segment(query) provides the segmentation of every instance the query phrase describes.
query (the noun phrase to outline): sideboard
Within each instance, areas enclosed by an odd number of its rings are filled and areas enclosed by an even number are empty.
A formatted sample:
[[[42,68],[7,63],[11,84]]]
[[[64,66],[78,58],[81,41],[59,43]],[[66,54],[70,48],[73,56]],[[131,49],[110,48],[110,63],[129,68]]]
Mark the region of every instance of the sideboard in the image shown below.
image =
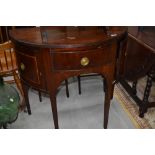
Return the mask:
[[[57,89],[61,82],[68,78],[72,76],[77,76],[84,73],[98,73],[102,75],[104,79],[105,94],[104,109],[104,128],[107,128],[109,111],[110,105],[110,101],[113,96],[114,83],[116,79],[117,74],[116,69],[118,65],[117,61],[120,54],[118,54],[120,46],[119,42],[126,33],[126,27],[114,27],[106,29],[105,27],[86,27],[82,26],[78,27],[71,26],[63,27],[42,27],[18,29],[10,31],[10,37],[15,46],[16,53],[21,79],[23,89],[28,113],[31,114],[31,111],[28,96],[28,90],[30,86],[41,91],[49,93],[50,97],[53,116],[54,124],[56,129],[59,128],[58,121],[58,116],[56,98]]]

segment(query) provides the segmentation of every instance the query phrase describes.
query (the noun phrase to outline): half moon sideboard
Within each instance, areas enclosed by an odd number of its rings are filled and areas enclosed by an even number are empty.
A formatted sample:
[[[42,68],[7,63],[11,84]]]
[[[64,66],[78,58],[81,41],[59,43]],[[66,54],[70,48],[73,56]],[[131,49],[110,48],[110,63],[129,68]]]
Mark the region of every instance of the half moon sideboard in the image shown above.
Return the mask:
[[[42,27],[18,29],[10,31],[10,35],[11,39],[15,46],[16,55],[25,99],[29,115],[31,112],[28,96],[28,88],[31,87],[35,88],[35,89],[49,93],[51,102],[53,117],[55,128],[59,128],[58,121],[58,115],[57,110],[56,97],[57,89],[61,82],[68,78],[72,76],[77,76],[84,73],[97,73],[101,74],[104,78],[105,87],[104,116],[104,128],[107,128],[110,102],[113,96],[114,82],[116,79],[116,74],[119,46],[118,42],[122,36],[126,33],[126,28],[121,28],[121,27],[105,29],[105,27],[63,27]]]

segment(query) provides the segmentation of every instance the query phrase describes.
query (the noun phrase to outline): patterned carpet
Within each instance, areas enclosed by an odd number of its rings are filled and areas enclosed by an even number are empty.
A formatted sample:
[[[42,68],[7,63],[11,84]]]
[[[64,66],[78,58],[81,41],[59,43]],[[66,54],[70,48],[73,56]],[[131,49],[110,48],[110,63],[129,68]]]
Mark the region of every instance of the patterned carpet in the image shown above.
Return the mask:
[[[141,118],[137,115],[139,115],[139,109],[135,102],[134,101],[125,90],[120,84],[117,84],[115,87],[115,96],[119,101],[119,102],[122,106],[124,110],[128,113],[128,115],[137,128],[146,129],[148,129],[155,128],[155,108],[151,108],[147,110],[149,111],[145,114],[144,118]],[[142,97],[142,96],[146,82],[146,79],[144,78],[142,79],[141,79],[137,86],[138,90],[138,95],[141,99]],[[149,98],[149,101],[155,101],[155,86],[153,85],[151,92],[151,94]]]

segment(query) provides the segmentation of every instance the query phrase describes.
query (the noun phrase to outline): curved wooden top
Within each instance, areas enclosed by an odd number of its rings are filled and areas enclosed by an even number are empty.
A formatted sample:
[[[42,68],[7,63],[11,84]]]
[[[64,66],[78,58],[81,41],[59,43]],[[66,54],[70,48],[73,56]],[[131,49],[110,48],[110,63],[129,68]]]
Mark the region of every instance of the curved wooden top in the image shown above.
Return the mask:
[[[44,27],[28,28],[11,30],[9,34],[10,34],[11,40],[24,44],[27,44],[33,46],[45,47],[56,48],[75,48],[84,46],[88,46],[97,45],[103,42],[103,41],[110,40],[117,37],[126,32],[126,27],[109,27],[108,31],[104,28],[106,27],[96,26],[86,26],[88,27],[80,26],[75,27],[73,26],[66,26],[54,27],[50,26],[52,27]]]

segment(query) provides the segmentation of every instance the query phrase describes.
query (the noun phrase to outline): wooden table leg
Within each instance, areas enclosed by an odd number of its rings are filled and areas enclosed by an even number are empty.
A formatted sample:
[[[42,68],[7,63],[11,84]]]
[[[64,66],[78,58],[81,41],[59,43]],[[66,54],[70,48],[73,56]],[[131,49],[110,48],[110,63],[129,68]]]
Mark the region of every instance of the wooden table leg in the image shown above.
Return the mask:
[[[39,91],[38,89],[39,101],[42,102],[42,97],[40,89]]]
[[[56,98],[56,94],[50,93],[51,106],[52,110],[53,117],[55,129],[59,129],[58,120],[57,107]]]
[[[137,93],[137,80],[132,83],[133,94],[136,95]]]
[[[77,76],[78,82],[79,95],[81,95],[81,80],[80,75]]]
[[[108,124],[109,110],[110,106],[110,102],[113,96],[113,92],[114,88],[113,80],[114,80],[112,75],[110,75],[114,72],[108,72],[108,69],[105,76],[105,72],[103,72],[104,82],[105,86],[104,91],[105,89],[105,94],[104,111],[104,128],[106,129]],[[56,77],[58,76],[53,76],[53,80],[50,85],[49,90],[50,97],[51,103],[51,105],[53,117],[55,129],[58,129],[59,128],[58,121],[57,105],[56,98],[57,87],[60,85],[61,81],[62,81],[67,77],[59,76],[59,78]]]
[[[149,103],[148,99],[150,94],[150,92],[152,85],[153,75],[151,71],[149,75],[148,75],[146,87],[144,93],[143,101],[142,102],[142,106],[140,108],[139,112],[140,112],[139,116],[142,117],[144,117],[144,113],[146,112],[148,107],[148,101]]]
[[[105,96],[104,107],[104,129],[107,129],[108,122],[109,116],[110,102],[113,96],[113,92],[114,88],[113,80],[109,78],[105,78],[104,81],[104,83],[105,87],[104,85],[105,89],[104,87],[105,92]]]
[[[66,95],[69,99],[69,91],[68,84],[68,80],[66,78],[65,82],[66,90]]]
[[[26,84],[22,82],[22,86],[24,95],[25,102],[27,109],[29,115],[31,115],[31,110],[28,96],[28,92],[29,88]]]
[[[105,97],[104,108],[104,129],[107,129],[108,122],[109,114],[110,104],[110,100],[108,96],[109,96],[108,93],[105,93]]]

